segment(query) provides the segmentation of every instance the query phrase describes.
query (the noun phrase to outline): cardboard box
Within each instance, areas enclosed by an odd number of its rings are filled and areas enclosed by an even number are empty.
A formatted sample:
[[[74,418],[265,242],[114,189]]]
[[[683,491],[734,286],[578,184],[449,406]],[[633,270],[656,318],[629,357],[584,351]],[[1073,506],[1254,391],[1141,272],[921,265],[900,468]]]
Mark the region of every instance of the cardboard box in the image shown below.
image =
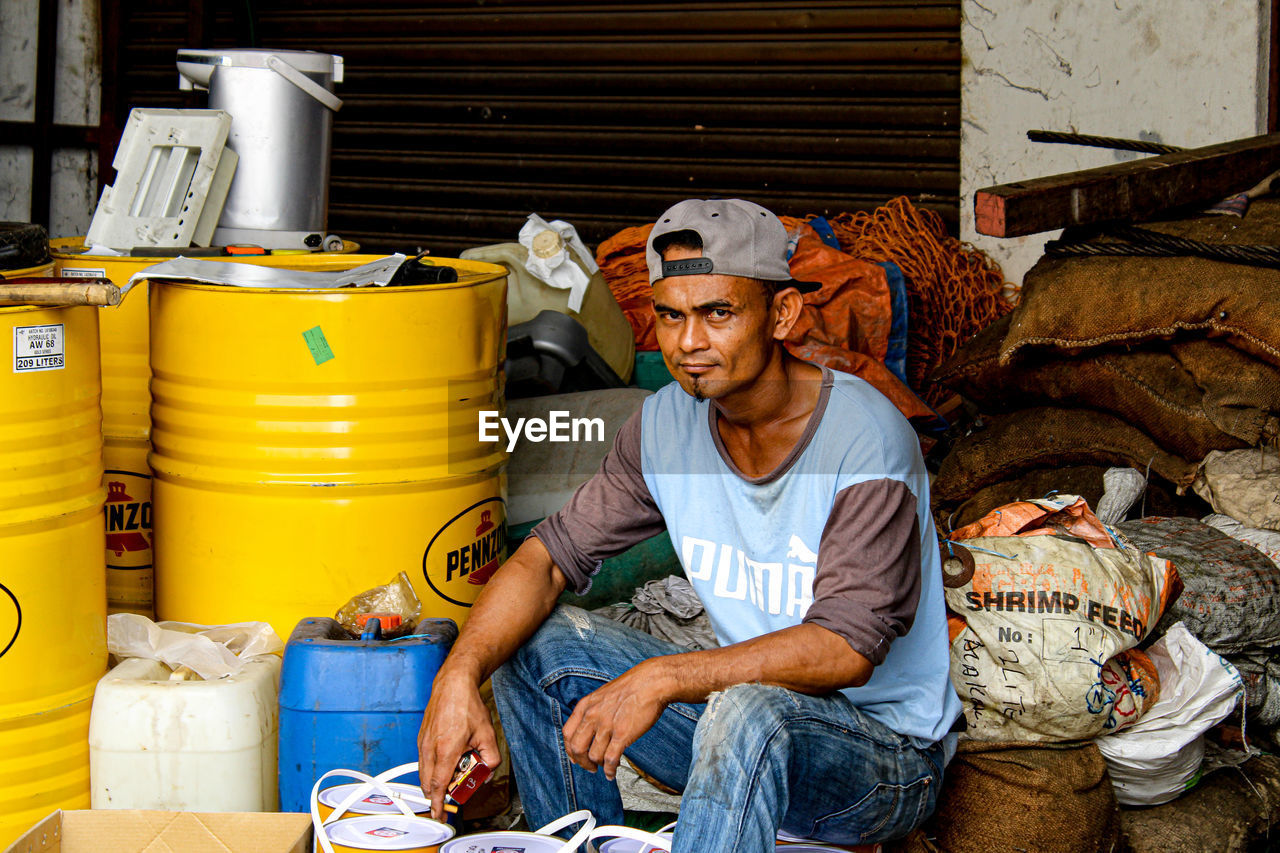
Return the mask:
[[[101,809],[97,810],[58,810],[35,825],[6,849],[4,853],[169,853],[309,853],[311,840],[311,819],[308,813],[209,813]]]

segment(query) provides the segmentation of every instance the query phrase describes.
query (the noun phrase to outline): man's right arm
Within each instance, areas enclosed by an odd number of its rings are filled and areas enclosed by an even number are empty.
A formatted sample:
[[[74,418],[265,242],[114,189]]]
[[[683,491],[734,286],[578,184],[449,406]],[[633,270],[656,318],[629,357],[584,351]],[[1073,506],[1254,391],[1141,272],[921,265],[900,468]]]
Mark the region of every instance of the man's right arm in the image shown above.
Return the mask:
[[[458,760],[468,749],[475,749],[486,764],[496,767],[500,759],[489,713],[480,696],[479,686],[535,632],[552,610],[567,581],[539,539],[529,537],[487,582],[471,611],[466,626],[436,676],[418,737],[420,776],[424,794],[432,801],[432,816],[442,820],[445,787],[451,778]]]
[[[553,610],[560,594],[568,587],[584,593],[603,560],[665,530],[665,524],[641,474],[641,412],[636,412],[620,430],[598,473],[580,487],[561,510],[544,520],[484,586],[458,639],[436,677],[419,734],[420,775],[425,794],[433,801],[433,816],[442,817],[443,792],[459,758],[468,749],[475,749],[491,767],[499,761],[492,724],[478,687],[532,635]]]

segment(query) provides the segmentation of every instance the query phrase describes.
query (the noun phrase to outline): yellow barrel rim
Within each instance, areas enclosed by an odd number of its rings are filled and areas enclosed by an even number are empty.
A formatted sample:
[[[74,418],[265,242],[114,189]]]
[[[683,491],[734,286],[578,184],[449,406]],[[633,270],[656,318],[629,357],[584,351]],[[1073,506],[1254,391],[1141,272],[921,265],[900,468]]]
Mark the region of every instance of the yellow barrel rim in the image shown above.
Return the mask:
[[[341,288],[278,288],[246,287],[224,284],[211,284],[188,281],[163,279],[150,282],[152,284],[208,292],[233,292],[251,294],[303,296],[319,295],[328,296],[350,296],[362,298],[374,293],[415,293],[425,290],[438,291],[468,288],[505,278],[508,274],[506,269],[499,265],[475,261],[459,260],[452,263],[439,265],[453,267],[459,271],[458,282],[435,284],[351,287]]]
[[[154,257],[127,255],[109,255],[91,254],[86,251],[89,247],[84,244],[84,237],[68,237],[49,240],[51,257],[62,259],[87,258],[106,260],[147,260],[158,263],[172,258],[166,257]],[[338,251],[324,251],[306,252],[306,256],[319,257],[340,256],[344,254],[353,254],[359,251],[361,245],[355,242],[344,240],[342,249]],[[211,256],[203,256],[204,259],[227,260],[234,256]],[[281,254],[274,257],[292,256],[292,249],[289,255]],[[178,250],[174,257],[181,253]],[[300,253],[297,257],[303,257]]]

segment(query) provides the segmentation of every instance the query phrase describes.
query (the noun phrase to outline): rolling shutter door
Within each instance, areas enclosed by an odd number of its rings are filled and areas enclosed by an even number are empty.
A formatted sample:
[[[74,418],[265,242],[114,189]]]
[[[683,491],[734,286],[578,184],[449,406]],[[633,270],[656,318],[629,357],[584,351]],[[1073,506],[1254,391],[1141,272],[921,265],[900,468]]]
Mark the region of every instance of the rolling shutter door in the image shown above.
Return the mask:
[[[523,0],[437,2],[322,0],[260,2],[241,20],[164,0],[121,11],[120,107],[181,105],[173,54],[180,46],[246,46],[248,29],[262,46],[332,52],[345,57],[346,82],[337,88],[345,103],[334,125],[329,230],[374,249],[426,248],[446,256],[470,246],[513,240],[527,212],[571,221],[592,245],[626,226],[649,221],[668,204],[689,196],[743,195],[790,216],[868,209],[902,193],[956,223],[959,179],[959,2],[734,2],[642,3]]]

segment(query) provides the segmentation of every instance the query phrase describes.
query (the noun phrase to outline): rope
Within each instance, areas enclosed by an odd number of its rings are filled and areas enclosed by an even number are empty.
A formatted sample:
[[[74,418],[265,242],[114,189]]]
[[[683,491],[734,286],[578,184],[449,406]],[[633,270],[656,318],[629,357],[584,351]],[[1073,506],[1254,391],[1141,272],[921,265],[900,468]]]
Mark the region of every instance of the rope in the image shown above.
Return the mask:
[[[893,262],[906,276],[910,311],[908,334],[907,369],[909,383],[928,403],[937,405],[952,395],[947,388],[929,381],[930,374],[976,333],[1012,309],[1012,304],[1000,295],[1005,283],[999,265],[981,251],[947,235],[943,220],[934,212],[915,208],[906,197],[898,197],[872,212],[842,213],[828,219],[843,251],[863,260]]]
[[[1179,153],[1188,150],[1181,147],[1152,142],[1043,130],[1031,130],[1026,133],[1029,140],[1037,142],[1046,142],[1132,151],[1155,154]]]
[[[1087,242],[1064,240],[1051,241],[1045,245],[1045,254],[1050,257],[1099,256],[1189,257],[1197,257],[1237,264],[1280,269],[1280,246],[1254,245],[1230,245],[1210,244],[1133,226],[1122,226],[1108,229],[1105,233],[1126,242]]]

